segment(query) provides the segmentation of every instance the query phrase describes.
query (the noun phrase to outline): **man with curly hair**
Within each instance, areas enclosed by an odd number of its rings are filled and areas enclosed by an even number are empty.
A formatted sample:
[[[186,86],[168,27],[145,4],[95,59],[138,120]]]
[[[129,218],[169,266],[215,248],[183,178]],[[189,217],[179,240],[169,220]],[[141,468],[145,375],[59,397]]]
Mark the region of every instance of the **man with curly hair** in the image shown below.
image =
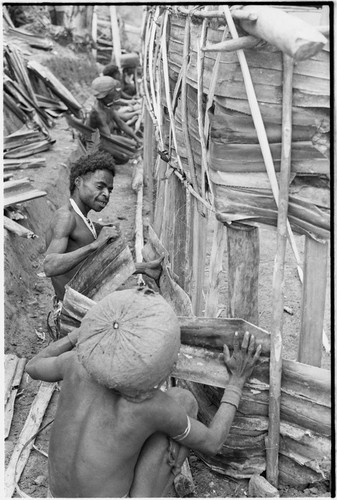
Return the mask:
[[[120,236],[120,230],[114,226],[103,226],[97,223],[93,223],[87,216],[90,209],[99,212],[105,208],[108,203],[110,195],[113,189],[113,183],[115,172],[115,166],[113,158],[109,153],[99,150],[82,157],[72,165],[70,173],[70,198],[67,203],[59,208],[54,214],[46,234],[46,243],[47,249],[44,264],[44,269],[46,276],[51,278],[55,293],[54,301],[54,320],[57,330],[58,320],[61,309],[66,285],[76,273],[80,265],[85,259],[108,241],[116,239]],[[159,277],[161,269],[160,260],[149,263],[142,263],[136,264],[136,273],[143,273],[155,279]]]

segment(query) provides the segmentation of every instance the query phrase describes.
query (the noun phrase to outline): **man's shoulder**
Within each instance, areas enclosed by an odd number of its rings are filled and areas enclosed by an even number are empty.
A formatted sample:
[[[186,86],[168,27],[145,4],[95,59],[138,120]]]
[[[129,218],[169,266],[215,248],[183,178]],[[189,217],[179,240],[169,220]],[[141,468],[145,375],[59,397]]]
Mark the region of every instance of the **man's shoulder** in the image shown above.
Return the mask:
[[[69,202],[63,205],[54,212],[51,223],[55,228],[55,226],[64,225],[64,227],[66,227],[73,226],[76,222],[76,220],[74,212],[71,208]]]

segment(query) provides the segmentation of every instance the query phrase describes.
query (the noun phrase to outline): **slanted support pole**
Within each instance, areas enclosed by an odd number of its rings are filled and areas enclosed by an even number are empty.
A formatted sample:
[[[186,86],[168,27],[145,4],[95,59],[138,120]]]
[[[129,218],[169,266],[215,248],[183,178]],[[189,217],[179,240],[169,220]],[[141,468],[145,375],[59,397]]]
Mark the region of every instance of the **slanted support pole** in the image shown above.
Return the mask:
[[[152,119],[148,110],[146,106],[144,108],[144,152],[143,156],[144,172],[144,177],[146,191],[146,195],[149,205],[149,222],[153,225],[154,213],[154,184],[153,177],[155,159],[154,156],[154,127]]]
[[[322,350],[322,337],[325,307],[327,279],[328,247],[328,242],[322,243],[316,241],[310,237],[306,237],[305,246],[304,273],[304,278],[302,296],[302,311],[298,358],[299,362],[319,367],[321,366]]]
[[[259,229],[238,223],[233,223],[227,227],[228,274],[228,311],[227,316],[230,318],[242,318],[258,326],[258,288],[259,266],[260,251],[259,250]]]
[[[292,92],[293,70],[293,59],[283,53],[283,96],[282,119],[282,148],[279,195],[278,205],[277,240],[277,249],[275,258],[273,280],[273,299],[272,304],[273,310],[271,334],[270,373],[269,414],[268,442],[266,452],[266,470],[267,480],[277,489],[279,473],[278,469],[279,463],[280,405],[281,391],[282,361],[282,335],[284,296],[284,267],[287,237],[287,223],[289,188],[291,160],[292,116]]]
[[[115,58],[116,64],[121,71],[121,50],[120,35],[117,15],[116,6],[111,4],[110,9],[111,26],[112,32],[113,47],[113,51]]]

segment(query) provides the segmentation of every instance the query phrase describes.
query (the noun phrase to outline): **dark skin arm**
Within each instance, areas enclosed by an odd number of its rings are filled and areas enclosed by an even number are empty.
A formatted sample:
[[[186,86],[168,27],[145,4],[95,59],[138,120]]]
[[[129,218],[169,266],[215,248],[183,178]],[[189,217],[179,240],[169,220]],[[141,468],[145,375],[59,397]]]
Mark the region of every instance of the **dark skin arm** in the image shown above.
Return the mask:
[[[52,343],[41,351],[28,362],[25,369],[28,374],[34,379],[50,382],[56,382],[62,380],[63,378],[65,366],[69,358],[73,356],[72,350],[77,341],[79,329],[73,329],[67,336]]]
[[[179,442],[187,447],[210,455],[214,455],[219,452],[229,433],[236,411],[236,407],[228,403],[221,403],[217,412],[208,427],[195,419],[191,418],[191,430],[187,437]],[[232,357],[229,354],[228,346],[224,345],[224,363],[231,374],[229,384],[242,389],[246,380],[251,374],[254,366],[259,358],[262,346],[258,346],[256,350],[254,336],[246,332],[241,347],[239,344],[238,335],[236,334],[234,342],[234,351]],[[165,408],[165,416],[161,414],[163,431],[172,436],[182,433],[186,428],[187,417],[185,412],[173,399],[169,404],[169,408]]]
[[[112,116],[118,127],[131,137],[137,142],[137,145],[140,145],[141,143],[139,139],[131,127],[129,127],[119,115],[118,112],[112,109],[111,112]]]
[[[46,253],[46,257],[44,263],[44,269],[46,276],[51,277],[61,275],[71,270],[102,245],[108,240],[117,238],[120,233],[115,227],[105,227],[101,228],[98,238],[91,243],[74,250],[67,252],[70,237],[76,226],[75,216],[68,212],[61,212],[53,223],[51,229],[51,239]]]

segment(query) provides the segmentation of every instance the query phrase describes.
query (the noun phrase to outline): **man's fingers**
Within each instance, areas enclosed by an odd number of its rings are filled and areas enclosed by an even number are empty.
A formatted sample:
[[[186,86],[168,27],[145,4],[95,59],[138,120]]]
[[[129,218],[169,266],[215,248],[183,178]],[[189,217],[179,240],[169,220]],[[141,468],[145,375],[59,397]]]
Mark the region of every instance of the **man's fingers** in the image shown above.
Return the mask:
[[[239,350],[239,336],[238,332],[235,332],[233,342],[234,351],[236,354]]]
[[[246,331],[244,335],[243,340],[241,345],[241,349],[242,349],[246,350],[248,347],[250,339],[250,335],[248,331]]]
[[[254,363],[259,359],[262,349],[262,346],[260,345],[259,344],[254,355],[253,359]]]
[[[228,363],[230,359],[230,355],[228,347],[226,344],[224,344],[223,349],[224,361],[226,365]]]
[[[255,338],[253,334],[251,334],[249,339],[249,343],[248,350],[251,354],[253,350],[254,352],[255,346]]]

